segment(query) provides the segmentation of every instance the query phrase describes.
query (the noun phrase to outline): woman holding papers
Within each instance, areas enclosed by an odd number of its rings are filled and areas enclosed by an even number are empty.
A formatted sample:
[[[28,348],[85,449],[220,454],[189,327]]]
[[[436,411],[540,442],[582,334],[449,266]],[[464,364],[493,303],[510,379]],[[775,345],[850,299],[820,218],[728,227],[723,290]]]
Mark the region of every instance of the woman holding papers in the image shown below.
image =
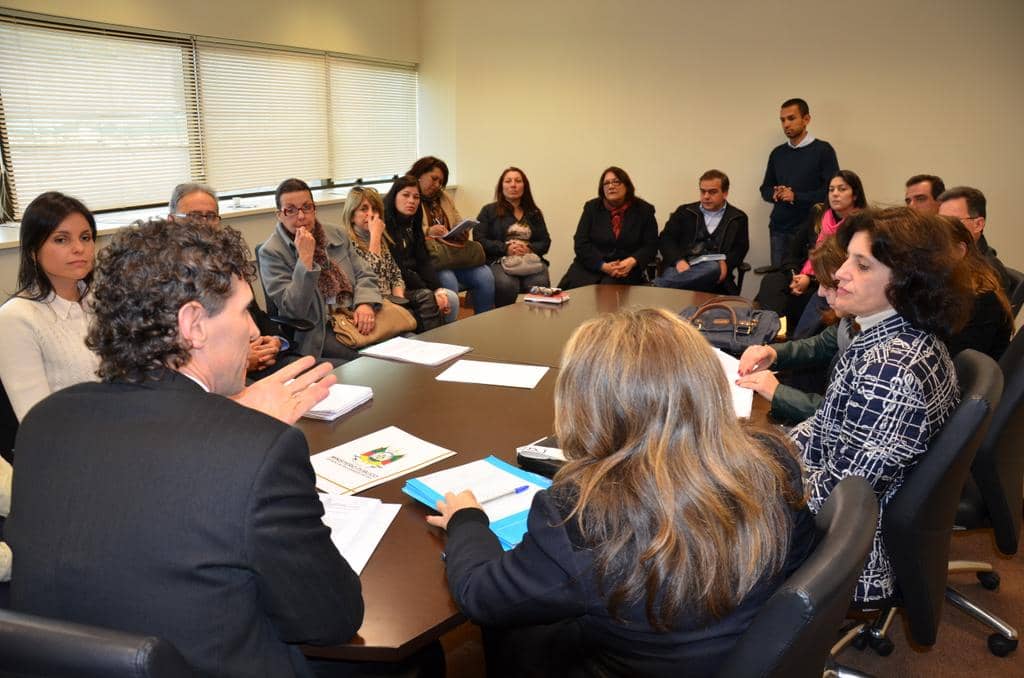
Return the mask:
[[[91,314],[89,291],[93,276],[96,230],[95,218],[79,200],[57,192],[46,192],[32,201],[23,214],[20,231],[21,257],[18,274],[18,290],[0,309],[0,377],[19,422],[32,406],[54,391],[86,381],[95,381],[99,358],[84,345]]]
[[[483,246],[495,280],[495,305],[502,306],[514,303],[519,292],[528,292],[533,286],[550,287],[548,264],[543,258],[550,248],[551,241],[543,214],[534,201],[529,181],[524,172],[516,167],[508,167],[500,175],[494,194],[495,202],[483,206],[477,218],[480,223],[474,230],[476,240]]]
[[[442,160],[431,155],[417,160],[407,173],[417,178],[422,202],[422,227],[427,238],[441,239],[463,219],[445,190],[449,177],[448,165]],[[458,292],[460,283],[470,291],[475,313],[486,312],[494,307],[495,289],[494,277],[490,268],[481,261],[480,265],[455,268],[445,268],[438,266],[438,273],[443,287]],[[471,243],[472,235],[467,232],[455,237],[455,246],[460,247],[480,247]]]
[[[604,675],[678,675],[682,665],[689,675],[711,675],[766,599],[811,551],[814,523],[804,505],[799,465],[785,439],[770,431],[754,431],[735,417],[727,379],[709,345],[694,329],[667,311],[645,309],[601,316],[582,325],[566,345],[555,393],[555,431],[568,461],[549,490],[537,493],[530,510],[527,535],[514,550],[503,552],[472,492],[448,495],[428,522],[448,530],[447,571],[451,593],[462,612],[487,630],[489,668],[515,675],[565,674],[571,671]]]
[[[303,180],[292,178],[280,183],[275,194],[278,222],[274,231],[261,247],[258,258],[261,278],[267,293],[283,316],[311,321],[314,325],[310,331],[296,332],[297,351],[302,354],[342,361],[358,358],[358,352],[338,341],[332,329],[332,310],[339,307],[352,312],[352,323],[364,336],[373,330],[382,299],[374,271],[357,255],[347,235],[339,227],[322,224],[316,216],[316,207],[309,187]]]
[[[558,286],[566,289],[593,284],[644,284],[643,271],[656,255],[658,247],[658,230],[654,206],[636,196],[634,185],[626,171],[614,166],[606,169],[599,180],[598,197],[586,202],[574,237],[575,259]]]
[[[432,292],[437,306],[447,323],[453,322],[458,318],[459,300],[457,292],[443,287],[426,248],[424,232],[421,227],[422,209],[418,180],[414,177],[407,175],[395,180],[384,200],[384,217],[386,231],[393,245],[391,251],[398,266],[407,290],[426,290]]]

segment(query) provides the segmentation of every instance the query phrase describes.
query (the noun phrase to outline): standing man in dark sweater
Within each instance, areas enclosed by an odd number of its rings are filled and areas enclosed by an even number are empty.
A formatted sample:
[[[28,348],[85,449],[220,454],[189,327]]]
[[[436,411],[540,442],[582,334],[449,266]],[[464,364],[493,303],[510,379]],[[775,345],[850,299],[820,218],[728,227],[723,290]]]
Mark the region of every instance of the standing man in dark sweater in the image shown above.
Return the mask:
[[[828,183],[839,169],[836,153],[829,143],[815,138],[806,130],[811,118],[807,102],[802,99],[788,99],[781,105],[780,120],[788,142],[776,147],[770,154],[760,192],[765,201],[774,203],[769,225],[772,266],[780,266],[791,239],[806,220],[811,207],[826,200]]]

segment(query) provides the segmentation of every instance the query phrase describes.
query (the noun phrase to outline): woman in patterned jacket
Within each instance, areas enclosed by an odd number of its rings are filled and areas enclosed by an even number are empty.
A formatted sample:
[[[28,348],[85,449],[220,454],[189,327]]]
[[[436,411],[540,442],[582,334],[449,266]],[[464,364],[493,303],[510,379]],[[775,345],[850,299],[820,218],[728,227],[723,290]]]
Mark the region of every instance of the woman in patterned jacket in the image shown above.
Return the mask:
[[[812,511],[820,509],[835,485],[844,477],[856,474],[869,480],[881,504],[879,527],[886,508],[906,475],[959,402],[959,389],[953,365],[943,340],[963,326],[971,297],[968,273],[956,255],[949,231],[935,218],[902,207],[867,211],[851,216],[837,236],[847,251],[847,260],[834,275],[838,284],[835,310],[855,317],[861,331],[837,363],[823,402],[815,414],[790,432],[801,450],[808,474],[809,505]],[[855,601],[868,602],[892,595],[894,584],[891,565],[879,530],[855,593]]]

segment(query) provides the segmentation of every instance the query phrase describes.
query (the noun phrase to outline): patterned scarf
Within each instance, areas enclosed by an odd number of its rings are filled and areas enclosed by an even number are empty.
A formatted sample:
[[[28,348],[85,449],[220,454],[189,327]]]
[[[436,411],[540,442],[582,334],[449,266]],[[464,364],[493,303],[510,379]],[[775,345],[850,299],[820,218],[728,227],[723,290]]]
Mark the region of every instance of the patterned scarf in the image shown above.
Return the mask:
[[[315,248],[313,258],[314,263],[322,269],[318,281],[318,289],[323,295],[325,299],[336,299],[347,292],[350,296],[353,290],[351,282],[345,272],[340,269],[335,262],[328,257],[326,250],[326,236],[323,226],[317,220],[314,225],[313,234],[315,241]]]
[[[631,202],[625,202],[621,205],[617,207],[613,207],[607,200],[604,200],[604,205],[611,213],[611,223],[613,234],[616,240],[619,239],[622,228],[623,216],[626,210],[631,206]]]
[[[441,191],[431,198],[422,197],[421,201],[427,215],[430,225],[443,225],[447,231],[453,226],[448,222],[448,218],[441,205]]]

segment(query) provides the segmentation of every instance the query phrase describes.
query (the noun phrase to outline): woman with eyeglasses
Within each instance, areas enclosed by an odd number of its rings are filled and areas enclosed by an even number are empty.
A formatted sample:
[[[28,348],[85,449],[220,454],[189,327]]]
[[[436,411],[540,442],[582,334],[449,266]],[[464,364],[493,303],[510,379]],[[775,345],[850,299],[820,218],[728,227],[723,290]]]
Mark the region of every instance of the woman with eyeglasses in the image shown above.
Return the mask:
[[[523,542],[506,553],[490,530],[488,516],[471,491],[447,495],[427,522],[447,530],[446,565],[449,588],[460,611],[484,629],[490,676],[701,676],[712,675],[766,600],[808,555],[814,541],[814,523],[804,501],[800,467],[792,447],[779,432],[756,429],[736,417],[725,377],[710,345],[696,330],[673,314],[658,308],[605,314],[583,324],[565,346],[555,389],[555,431],[568,461],[550,488],[534,495]]]
[[[84,344],[91,316],[89,291],[93,276],[96,230],[95,218],[78,199],[56,192],[46,192],[34,199],[23,213],[20,231],[21,257],[18,274],[18,290],[0,309],[0,377],[19,422],[33,405],[54,391],[79,383],[97,380],[98,357]]]
[[[558,285],[564,289],[594,284],[644,284],[643,271],[656,255],[658,246],[658,230],[654,206],[638,197],[629,175],[621,168],[613,166],[602,172],[598,188],[598,197],[586,202],[574,237],[575,259]]]
[[[440,239],[461,222],[462,218],[449,195],[445,191],[449,177],[449,169],[444,160],[431,156],[426,156],[417,160],[406,174],[417,178],[422,206],[422,226],[426,238]],[[457,268],[437,268],[437,274],[443,287],[458,292],[460,284],[469,291],[475,314],[494,309],[495,283],[491,269],[484,263],[480,265]],[[471,233],[464,233],[457,237],[456,247],[478,246],[469,244],[473,237]]]
[[[295,332],[298,353],[329,359],[336,362],[358,358],[358,352],[338,341],[332,329],[332,308],[341,307],[353,312],[353,324],[364,336],[373,330],[382,300],[376,275],[363,259],[353,252],[353,245],[344,231],[335,226],[322,224],[316,217],[316,207],[309,187],[303,180],[292,178],[280,183],[275,192],[278,222],[273,234],[261,246],[259,257],[260,274],[267,293],[282,316],[308,320],[314,324],[309,332]]]

